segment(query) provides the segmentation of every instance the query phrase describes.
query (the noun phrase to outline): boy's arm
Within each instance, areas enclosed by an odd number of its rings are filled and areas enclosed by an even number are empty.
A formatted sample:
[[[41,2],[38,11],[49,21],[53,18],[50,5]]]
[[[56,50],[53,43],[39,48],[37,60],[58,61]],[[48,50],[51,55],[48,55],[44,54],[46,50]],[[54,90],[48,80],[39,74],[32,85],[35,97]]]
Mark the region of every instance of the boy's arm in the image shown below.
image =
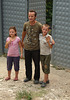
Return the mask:
[[[46,40],[50,48],[52,48],[52,44],[50,44],[50,37],[48,37],[50,36],[46,37]]]
[[[52,48],[53,45],[51,44],[49,43],[51,42],[47,42],[50,48]]]
[[[55,42],[52,38],[52,46],[53,44],[54,46]]]
[[[21,59],[23,56],[23,50],[22,46],[21,41],[19,41],[19,45],[21,54]]]

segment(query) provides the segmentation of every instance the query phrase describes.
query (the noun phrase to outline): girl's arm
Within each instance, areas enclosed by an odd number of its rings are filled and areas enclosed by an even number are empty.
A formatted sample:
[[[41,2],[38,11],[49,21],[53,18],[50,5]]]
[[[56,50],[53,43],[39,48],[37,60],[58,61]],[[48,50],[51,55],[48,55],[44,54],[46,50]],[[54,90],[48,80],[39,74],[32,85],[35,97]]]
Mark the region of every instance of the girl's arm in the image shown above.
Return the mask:
[[[9,44],[11,43],[11,40],[7,41],[6,40],[5,48],[7,49]]]
[[[21,41],[19,41],[19,45],[21,54],[21,58],[23,58],[23,50],[22,46]]]

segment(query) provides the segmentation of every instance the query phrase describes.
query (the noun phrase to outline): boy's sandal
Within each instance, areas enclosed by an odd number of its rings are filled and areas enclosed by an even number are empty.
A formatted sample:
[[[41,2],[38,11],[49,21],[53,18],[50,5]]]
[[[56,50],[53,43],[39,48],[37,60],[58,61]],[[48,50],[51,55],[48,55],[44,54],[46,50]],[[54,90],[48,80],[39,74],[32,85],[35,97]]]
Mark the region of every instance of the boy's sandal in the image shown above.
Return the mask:
[[[42,88],[46,87],[46,83],[43,82],[41,85]]]
[[[18,81],[18,78],[14,78],[14,81]]]
[[[49,84],[49,80],[45,82],[47,83],[45,84]],[[44,82],[42,81],[38,82],[41,84]]]
[[[48,81],[47,79],[46,84],[49,84],[49,80]]]
[[[7,81],[11,79],[8,77],[4,79]]]

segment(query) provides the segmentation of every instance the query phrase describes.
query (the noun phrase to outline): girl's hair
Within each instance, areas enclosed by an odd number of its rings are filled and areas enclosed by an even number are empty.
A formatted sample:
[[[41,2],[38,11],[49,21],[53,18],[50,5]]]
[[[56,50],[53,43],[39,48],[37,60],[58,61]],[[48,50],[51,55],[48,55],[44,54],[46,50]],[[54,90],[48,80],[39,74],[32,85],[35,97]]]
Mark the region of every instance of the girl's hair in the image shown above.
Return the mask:
[[[48,28],[49,30],[50,28],[51,27],[47,24],[43,24],[42,28],[44,26]]]
[[[15,26],[11,26],[9,29],[9,30],[12,29],[16,32],[17,32],[17,31]],[[17,33],[14,35],[17,36]],[[10,35],[9,36],[10,38]]]
[[[34,10],[29,10],[29,12],[34,12],[35,14],[35,18],[37,16],[37,12]]]

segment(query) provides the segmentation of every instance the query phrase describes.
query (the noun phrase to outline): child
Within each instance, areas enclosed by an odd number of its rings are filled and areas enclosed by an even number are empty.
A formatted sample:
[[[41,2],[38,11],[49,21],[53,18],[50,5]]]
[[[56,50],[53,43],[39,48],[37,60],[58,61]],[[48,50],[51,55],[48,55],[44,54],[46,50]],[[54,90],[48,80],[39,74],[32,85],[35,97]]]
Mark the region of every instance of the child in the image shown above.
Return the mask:
[[[54,44],[55,44],[54,40],[53,40],[51,35],[48,34],[50,26],[46,24],[45,23],[42,27],[42,35],[41,33],[39,37],[40,43],[40,58],[42,66],[42,69],[44,73],[44,80],[40,82],[41,86],[41,87],[45,87],[47,83],[49,83],[48,75],[50,72],[50,67],[51,53],[51,49]]]
[[[8,77],[4,79],[7,81],[11,79],[11,74],[12,64],[14,63],[15,76],[14,81],[17,81],[18,79],[19,65],[20,56],[19,55],[19,50],[18,45],[20,47],[21,55],[21,59],[23,55],[23,51],[20,38],[17,36],[17,32],[15,26],[14,28],[13,26],[9,28],[9,36],[6,40],[5,48],[7,49],[8,47],[7,60],[7,67],[8,73]]]

